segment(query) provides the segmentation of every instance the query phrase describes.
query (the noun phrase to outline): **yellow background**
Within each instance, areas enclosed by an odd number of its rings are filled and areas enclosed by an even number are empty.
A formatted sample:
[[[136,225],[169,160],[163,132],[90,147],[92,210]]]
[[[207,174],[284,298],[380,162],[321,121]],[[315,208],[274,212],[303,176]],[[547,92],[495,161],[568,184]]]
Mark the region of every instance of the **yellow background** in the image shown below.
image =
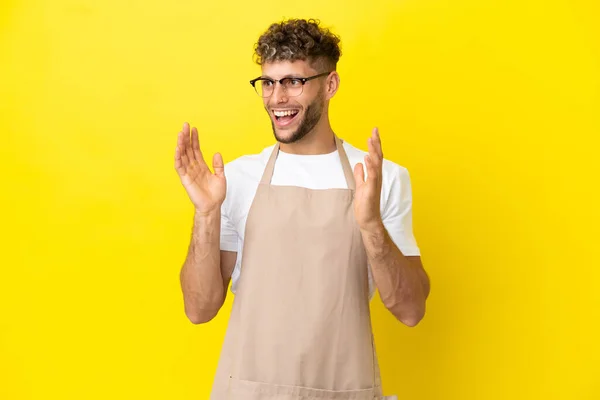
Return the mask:
[[[0,15],[0,165],[2,169],[0,279],[0,399],[207,399],[231,302],[212,323],[195,327],[185,319],[178,279],[190,235],[192,209],[172,166],[176,135],[185,120],[198,126],[206,155],[221,150],[226,160],[258,151],[274,141],[261,102],[247,82],[260,73],[252,61],[253,42],[270,23],[284,17],[317,17],[342,36],[341,89],[332,104],[332,121],[337,134],[364,150],[372,126],[380,126],[386,157],[410,169],[413,187],[415,233],[433,284],[426,317],[416,329],[402,326],[374,299],[374,321],[386,393],[398,393],[401,399],[489,400],[494,399],[600,399],[600,296],[598,140],[600,132],[600,12],[597,0],[531,0],[527,1],[429,0],[328,2],[86,1],[2,0]]]

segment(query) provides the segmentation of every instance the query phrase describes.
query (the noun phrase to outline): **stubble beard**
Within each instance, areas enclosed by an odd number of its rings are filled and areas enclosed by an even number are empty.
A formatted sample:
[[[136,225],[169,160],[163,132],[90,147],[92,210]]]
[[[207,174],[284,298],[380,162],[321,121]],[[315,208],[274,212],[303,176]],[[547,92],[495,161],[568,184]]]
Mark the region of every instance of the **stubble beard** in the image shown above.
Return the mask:
[[[309,133],[312,131],[319,121],[322,115],[323,109],[323,102],[319,97],[306,108],[306,112],[296,131],[287,137],[280,137],[277,132],[274,121],[271,119],[273,133],[277,141],[284,144],[289,144],[294,143],[304,138]]]

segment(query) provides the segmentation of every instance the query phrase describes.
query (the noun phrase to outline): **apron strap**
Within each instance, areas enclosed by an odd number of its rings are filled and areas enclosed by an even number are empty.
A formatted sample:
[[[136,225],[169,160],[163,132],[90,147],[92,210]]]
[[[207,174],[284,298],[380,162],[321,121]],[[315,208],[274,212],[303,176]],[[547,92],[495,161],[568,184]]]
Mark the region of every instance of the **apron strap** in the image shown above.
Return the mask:
[[[344,141],[335,136],[335,141],[342,166],[348,189],[355,190],[355,181],[353,171],[342,142]],[[261,184],[270,184],[273,175],[275,164],[280,148],[280,142],[276,143],[267,163],[261,180]]]
[[[347,155],[343,146],[343,140],[336,136],[335,138],[338,151],[340,159],[346,180],[347,186],[349,190],[355,190],[355,181],[353,171]]]
[[[277,158],[279,151],[280,144],[277,142],[274,147],[266,166],[261,180],[261,184],[270,184],[273,174],[274,170],[275,162]]]

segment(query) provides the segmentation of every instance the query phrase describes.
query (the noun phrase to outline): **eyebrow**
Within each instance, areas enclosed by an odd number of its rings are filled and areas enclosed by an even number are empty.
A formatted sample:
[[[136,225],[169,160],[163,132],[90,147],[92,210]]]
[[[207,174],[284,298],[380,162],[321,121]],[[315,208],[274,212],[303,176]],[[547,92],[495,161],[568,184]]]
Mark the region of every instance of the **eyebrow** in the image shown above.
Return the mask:
[[[280,79],[291,78],[296,78],[296,79],[300,78],[298,75],[288,74],[284,76]],[[265,79],[273,80],[273,81],[277,80],[277,79],[267,76],[261,75],[260,78]]]

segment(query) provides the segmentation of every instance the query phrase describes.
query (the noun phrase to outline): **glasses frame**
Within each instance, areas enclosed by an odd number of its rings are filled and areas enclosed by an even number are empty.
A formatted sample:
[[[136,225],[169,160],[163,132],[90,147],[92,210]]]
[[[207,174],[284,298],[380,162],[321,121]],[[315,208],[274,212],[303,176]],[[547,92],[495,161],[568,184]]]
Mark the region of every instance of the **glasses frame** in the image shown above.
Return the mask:
[[[250,80],[250,83],[258,95],[263,98],[267,98],[273,95],[275,89],[273,86],[273,92],[267,96],[261,96],[258,91],[255,85],[257,81],[268,81],[274,83],[272,84],[278,83],[281,85],[286,94],[287,94],[287,90],[283,84],[284,81],[289,80],[299,80],[302,84],[301,88],[302,88],[301,92],[297,95],[291,96],[288,97],[295,97],[300,96],[303,92],[304,85],[309,81],[317,78],[329,75],[332,71],[328,72],[324,72],[313,76],[307,77],[286,77],[278,80],[269,78],[260,77]]]

